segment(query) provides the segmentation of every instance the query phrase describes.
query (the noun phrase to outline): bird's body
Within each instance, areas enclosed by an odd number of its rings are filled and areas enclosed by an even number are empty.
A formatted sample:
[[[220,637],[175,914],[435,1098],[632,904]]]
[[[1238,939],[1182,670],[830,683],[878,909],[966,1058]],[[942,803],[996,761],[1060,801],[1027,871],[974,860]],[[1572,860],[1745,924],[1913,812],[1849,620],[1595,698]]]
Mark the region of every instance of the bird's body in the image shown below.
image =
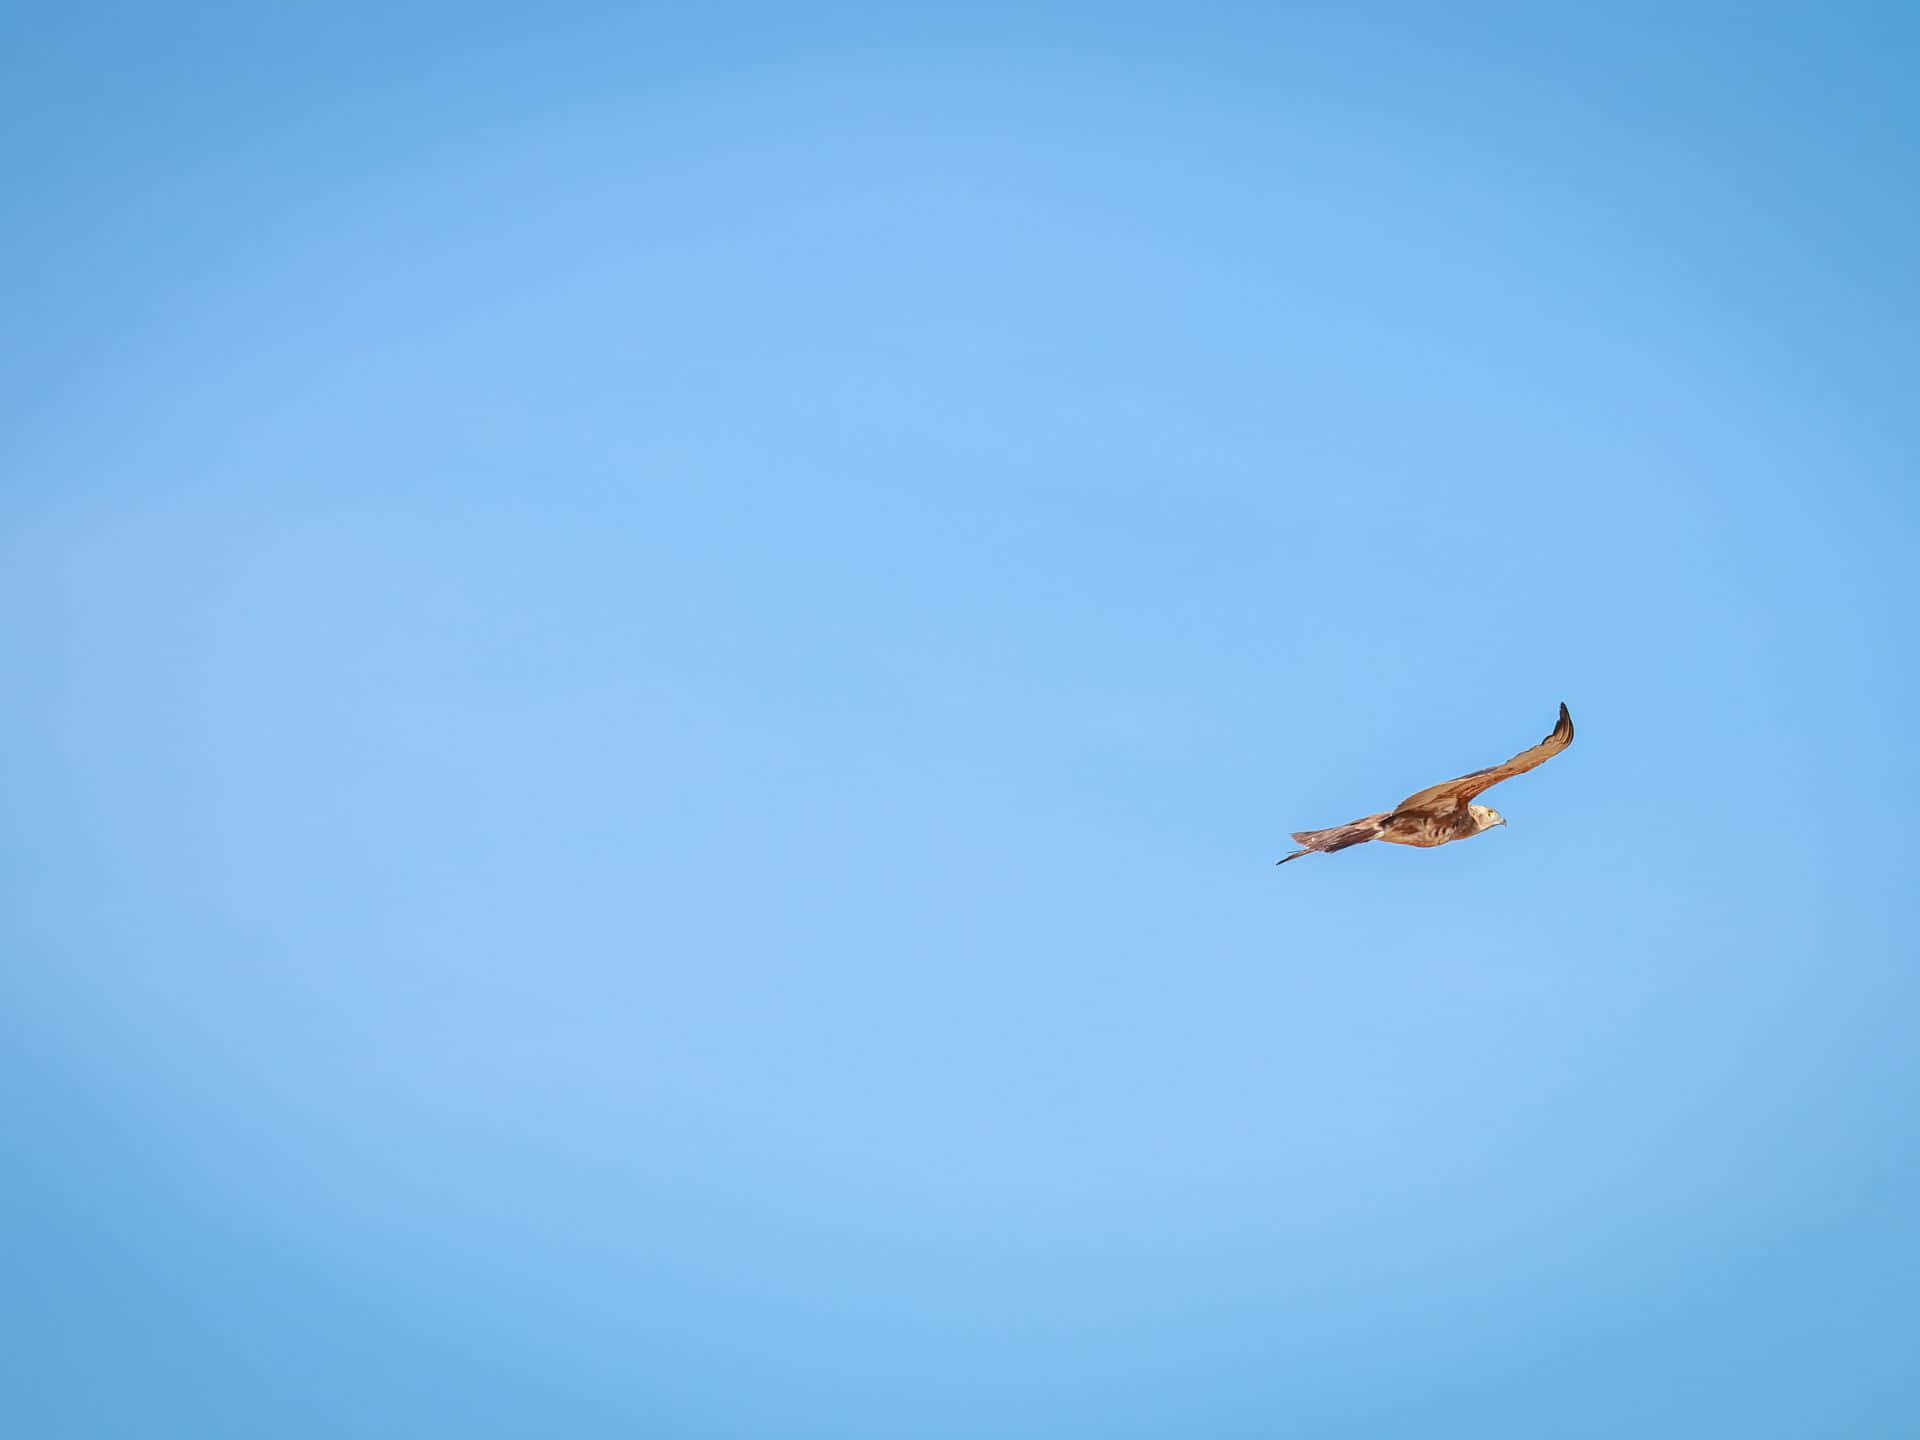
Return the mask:
[[[1541,742],[1506,762],[1419,791],[1394,809],[1324,830],[1294,832],[1292,838],[1303,847],[1276,863],[1283,863],[1309,853],[1330,853],[1373,840],[1429,848],[1470,837],[1506,823],[1504,817],[1490,807],[1471,803],[1473,797],[1495,784],[1532,769],[1570,745],[1574,734],[1569,712],[1563,702],[1555,729]]]

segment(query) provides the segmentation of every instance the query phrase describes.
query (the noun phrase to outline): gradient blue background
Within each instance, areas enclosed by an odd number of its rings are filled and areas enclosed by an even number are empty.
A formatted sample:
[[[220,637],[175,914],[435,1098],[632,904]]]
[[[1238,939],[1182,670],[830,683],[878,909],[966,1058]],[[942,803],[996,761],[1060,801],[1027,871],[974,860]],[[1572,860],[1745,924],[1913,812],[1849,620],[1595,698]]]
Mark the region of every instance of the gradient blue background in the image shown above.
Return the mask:
[[[17,1436],[1340,1437],[1898,1436],[1919,1433],[1920,1139],[1911,900],[1920,213],[1913,181],[1920,12],[1899,6],[169,6],[20,6],[6,16],[0,487],[0,946],[0,1408]],[[1535,741],[1567,699],[1581,736],[1564,758],[1495,794],[1512,828],[1434,853],[1378,846],[1274,870],[1290,829],[1338,823]]]

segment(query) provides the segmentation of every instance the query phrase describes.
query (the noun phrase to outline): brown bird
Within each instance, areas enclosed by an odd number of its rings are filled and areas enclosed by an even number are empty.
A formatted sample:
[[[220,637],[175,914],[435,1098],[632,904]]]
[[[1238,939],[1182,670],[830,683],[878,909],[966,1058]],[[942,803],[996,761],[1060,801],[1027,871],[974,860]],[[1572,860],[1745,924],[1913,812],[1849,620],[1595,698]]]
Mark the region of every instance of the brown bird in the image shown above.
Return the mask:
[[[1469,802],[1493,785],[1535,768],[1570,745],[1575,731],[1566,704],[1561,703],[1556,728],[1538,744],[1499,764],[1424,789],[1402,801],[1394,810],[1373,815],[1337,827],[1293,833],[1292,838],[1303,847],[1275,862],[1281,864],[1309,853],[1330,853],[1373,840],[1428,848],[1470,837],[1507,822],[1497,810]]]

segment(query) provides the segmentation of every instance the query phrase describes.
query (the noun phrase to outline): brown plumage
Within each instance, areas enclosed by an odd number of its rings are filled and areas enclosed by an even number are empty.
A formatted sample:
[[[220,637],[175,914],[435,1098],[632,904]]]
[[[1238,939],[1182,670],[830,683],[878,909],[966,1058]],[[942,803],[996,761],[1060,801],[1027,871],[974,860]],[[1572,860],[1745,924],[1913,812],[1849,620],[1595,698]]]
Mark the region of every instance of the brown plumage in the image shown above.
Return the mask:
[[[1504,762],[1418,791],[1393,809],[1342,825],[1316,831],[1294,832],[1292,838],[1303,847],[1280,859],[1280,865],[1307,853],[1330,853],[1373,840],[1428,848],[1475,835],[1507,822],[1496,810],[1470,802],[1491,786],[1535,768],[1570,745],[1575,734],[1567,707],[1562,702],[1556,727],[1539,743]]]

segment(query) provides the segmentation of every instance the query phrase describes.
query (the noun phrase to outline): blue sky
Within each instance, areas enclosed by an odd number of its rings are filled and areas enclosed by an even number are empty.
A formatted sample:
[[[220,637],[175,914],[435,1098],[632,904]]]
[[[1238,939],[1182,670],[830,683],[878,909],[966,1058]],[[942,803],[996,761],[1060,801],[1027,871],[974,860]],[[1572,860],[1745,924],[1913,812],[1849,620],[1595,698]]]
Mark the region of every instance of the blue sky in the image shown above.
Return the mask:
[[[1895,6],[265,7],[16,7],[4,22],[7,325],[0,335],[0,740],[12,762],[0,826],[0,1274],[8,1430],[41,1436],[1800,1436],[1912,1434],[1919,999],[1910,926],[1916,416],[1915,17]],[[1340,823],[1535,741],[1566,699],[1580,729],[1572,751],[1493,795],[1512,827],[1431,853],[1376,845],[1275,870],[1291,829]]]

